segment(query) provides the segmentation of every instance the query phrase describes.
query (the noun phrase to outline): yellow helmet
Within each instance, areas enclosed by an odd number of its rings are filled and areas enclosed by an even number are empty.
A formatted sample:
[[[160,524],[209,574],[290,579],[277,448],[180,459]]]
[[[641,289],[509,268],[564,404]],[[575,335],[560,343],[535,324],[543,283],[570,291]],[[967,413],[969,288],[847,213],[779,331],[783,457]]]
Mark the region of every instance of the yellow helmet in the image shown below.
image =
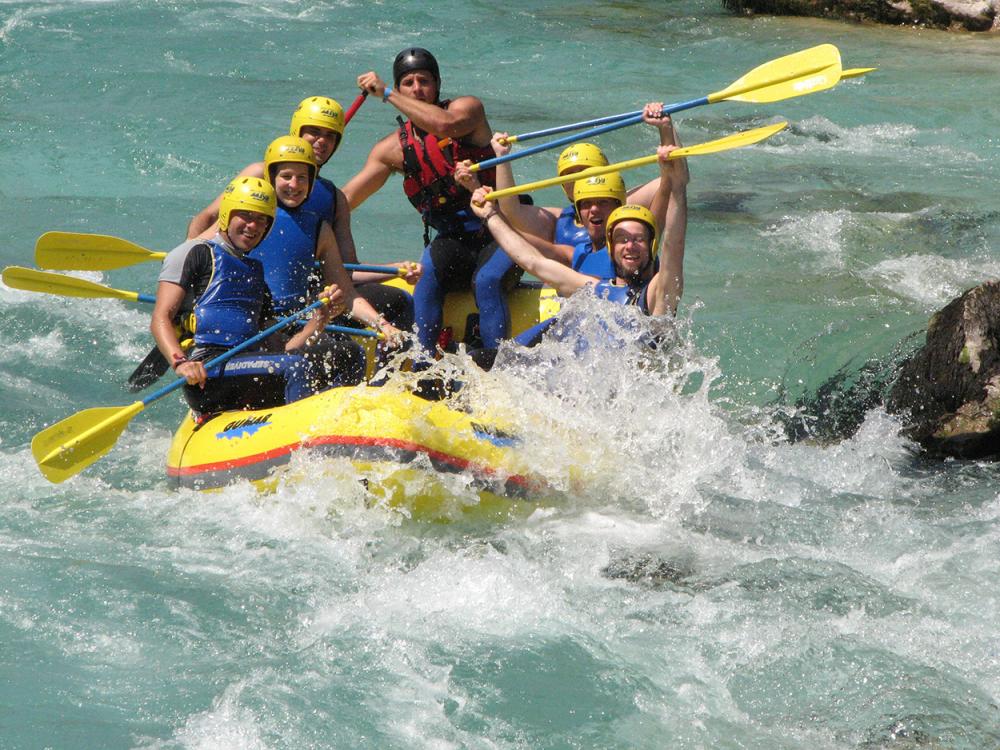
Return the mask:
[[[219,229],[224,232],[228,229],[231,212],[235,210],[241,210],[257,212],[269,216],[271,220],[268,227],[268,232],[273,224],[277,209],[277,199],[273,188],[270,183],[262,179],[254,177],[237,177],[230,182],[225,189],[220,202],[218,220]]]
[[[573,201],[579,213],[579,202],[586,199],[609,198],[617,200],[620,206],[626,202],[626,189],[621,175],[617,172],[613,172],[588,178],[584,180],[579,180],[573,183]]]
[[[287,135],[276,138],[268,146],[264,154],[265,174],[273,186],[275,169],[280,164],[289,162],[306,164],[309,169],[309,187],[310,193],[318,170],[312,145],[304,139],[297,136]]]
[[[608,217],[605,224],[609,252],[611,248],[612,236],[615,226],[620,222],[629,220],[638,221],[649,227],[652,239],[650,250],[650,261],[656,258],[658,252],[659,238],[659,232],[655,218],[651,211],[642,205],[626,204],[615,209]]]
[[[334,100],[326,97],[314,96],[302,100],[292,115],[290,127],[290,136],[301,136],[301,129],[306,126],[314,126],[333,130],[338,136],[333,152],[339,147],[345,128],[345,118],[343,110],[340,104]]]
[[[557,166],[557,176],[563,176],[567,170],[575,166],[593,167],[609,165],[609,163],[603,151],[595,145],[588,143],[575,143],[563,150],[558,159]]]

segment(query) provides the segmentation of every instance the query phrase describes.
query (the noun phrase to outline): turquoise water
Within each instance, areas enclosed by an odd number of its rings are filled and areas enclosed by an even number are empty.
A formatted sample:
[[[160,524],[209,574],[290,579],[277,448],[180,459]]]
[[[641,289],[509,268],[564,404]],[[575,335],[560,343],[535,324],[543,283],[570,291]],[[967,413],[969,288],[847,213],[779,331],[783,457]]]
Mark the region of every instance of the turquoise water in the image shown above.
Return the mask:
[[[109,456],[67,484],[52,486],[37,473],[27,444],[39,429],[84,407],[129,403],[120,384],[149,347],[146,311],[116,301],[52,298],[0,288],[0,747],[65,748],[980,748],[1000,746],[1000,674],[997,468],[989,464],[921,461],[883,410],[874,407],[848,440],[790,442],[781,419],[838,372],[854,379],[866,362],[879,371],[912,346],[930,313],[979,280],[1000,275],[997,39],[724,14],[715,2],[463,3],[0,2],[0,193],[5,211],[2,265],[31,265],[35,237],[50,229],[110,233],[160,251],[179,242],[189,218],[286,126],[292,107],[307,94],[353,101],[356,74],[374,68],[385,76],[398,49],[420,43],[439,54],[446,94],[477,93],[495,127],[520,132],[715,92],[761,62],[818,43],[838,44],[846,67],[879,66],[879,72],[824,93],[770,105],[716,104],[676,118],[689,145],[785,117],[791,127],[759,147],[692,159],[686,290],[675,357],[637,371],[620,352],[594,349],[578,362],[554,345],[472,384],[556,421],[600,457],[586,482],[531,516],[501,524],[431,524],[364,507],[363,492],[342,465],[303,465],[318,477],[263,498],[244,486],[207,496],[167,489],[162,462],[181,407],[169,397],[134,420]],[[395,180],[356,212],[353,225],[363,261],[417,258],[421,231]],[[394,108],[370,101],[359,112],[327,172],[342,183],[360,167],[372,142],[393,127]],[[639,127],[601,137],[615,160],[648,154],[655,139]],[[153,290],[154,266],[83,276],[124,289]],[[569,447],[556,445],[533,459],[554,484],[567,481]],[[521,181],[550,176],[553,159],[541,156],[515,163]]]

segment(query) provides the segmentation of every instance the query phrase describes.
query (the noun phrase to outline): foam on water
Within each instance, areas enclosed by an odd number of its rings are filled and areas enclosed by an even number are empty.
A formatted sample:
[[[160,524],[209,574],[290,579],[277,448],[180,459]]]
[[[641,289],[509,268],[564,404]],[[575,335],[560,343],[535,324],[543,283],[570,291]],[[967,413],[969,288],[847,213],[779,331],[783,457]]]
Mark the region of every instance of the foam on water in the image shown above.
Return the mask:
[[[7,264],[30,265],[33,239],[49,228],[102,232],[166,250],[180,240],[188,219],[287,125],[289,109],[306,94],[328,93],[347,107],[363,70],[387,72],[398,49],[417,43],[440,55],[447,94],[481,94],[493,125],[520,132],[711,92],[763,61],[828,40],[840,45],[846,63],[879,65],[879,71],[817,95],[766,105],[722,103],[676,116],[686,145],[786,118],[790,128],[753,148],[692,159],[686,300],[675,326],[614,314],[582,295],[569,305],[587,349],[571,335],[528,352],[505,349],[492,373],[479,373],[463,354],[443,359],[436,372],[464,383],[457,400],[488,405],[517,424],[529,465],[555,489],[533,512],[486,524],[465,516],[478,497],[471,476],[446,477],[455,502],[442,524],[376,504],[345,461],[297,455],[273,495],[239,484],[211,494],[169,490],[162,464],[183,405],[176,394],[144,410],[105,458],[65,484],[49,485],[36,470],[27,444],[36,431],[84,407],[129,402],[121,383],[150,346],[145,310],[115,300],[61,300],[0,288],[0,488],[0,627],[5,746],[196,748],[554,748],[558,747],[977,748],[999,746],[997,620],[998,471],[992,464],[923,461],[879,406],[866,407],[851,438],[788,440],[784,419],[821,420],[805,397],[844,366],[889,359],[949,296],[997,271],[996,140],[988,102],[996,100],[995,44],[986,38],[830,24],[807,19],[737,18],[702,0],[660,6],[598,3],[587,10],[515,0],[504,7],[473,4],[38,2],[0,2],[0,162],[9,236],[0,251]],[[398,260],[420,252],[420,222],[391,184],[351,216],[364,260]],[[392,129],[395,108],[370,100],[352,122],[329,175],[341,184],[363,164],[369,145]],[[606,135],[599,142],[614,159],[650,152],[656,136],[640,127]],[[156,269],[149,266],[83,278],[151,293]],[[551,157],[517,162],[519,180],[552,176]],[[641,333],[666,337],[657,351],[620,343]],[[535,196],[539,205],[560,205],[555,189]],[[637,169],[629,185],[654,176]]]
[[[929,311],[939,309],[970,287],[974,286],[985,276],[991,278],[1000,277],[1000,262],[992,260],[964,259],[950,259],[937,256],[911,255],[903,257],[888,259],[879,263],[869,271],[869,275],[897,294],[917,302]]]

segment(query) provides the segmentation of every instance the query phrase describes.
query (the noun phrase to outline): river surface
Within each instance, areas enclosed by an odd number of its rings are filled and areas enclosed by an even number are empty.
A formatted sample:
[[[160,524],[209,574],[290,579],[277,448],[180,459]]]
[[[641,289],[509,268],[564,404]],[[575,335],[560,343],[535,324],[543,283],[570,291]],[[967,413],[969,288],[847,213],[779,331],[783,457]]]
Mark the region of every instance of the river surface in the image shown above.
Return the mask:
[[[499,523],[422,521],[367,504],[346,465],[304,465],[317,476],[265,497],[242,485],[208,496],[167,487],[163,459],[183,407],[172,395],[134,419],[108,456],[66,484],[50,485],[34,466],[29,444],[36,431],[83,408],[130,403],[121,383],[150,347],[147,310],[124,301],[51,297],[0,287],[0,747],[7,748],[782,748],[994,748],[1000,746],[1000,501],[994,464],[922,460],[866,389],[916,346],[930,314],[968,287],[1000,274],[1000,40],[984,36],[728,15],[715,1],[549,3],[228,1],[2,2],[0,6],[0,197],[4,210],[1,264],[31,266],[34,241],[44,230],[99,232],[165,251],[182,240],[188,219],[285,128],[296,102],[313,94],[353,102],[355,76],[372,68],[388,78],[395,53],[410,44],[429,47],[441,60],[444,94],[481,96],[494,127],[516,133],[716,92],[761,62],[824,42],[839,46],[845,67],[879,67],[826,92],[771,104],[718,103],[675,117],[683,142],[691,145],[784,118],[790,127],[757,147],[692,158],[685,294],[672,347],[656,357],[597,345],[579,356],[553,343],[469,383],[558,424],[572,436],[533,457],[538,471],[569,490],[533,513]],[[418,259],[422,230],[396,179],[356,211],[352,221],[362,261]],[[395,108],[371,100],[359,110],[326,174],[342,184],[361,167],[372,143],[394,127]],[[600,137],[614,161],[651,153],[656,135],[641,125]],[[123,289],[153,292],[157,267],[148,264],[82,277]],[[520,182],[552,175],[554,153],[515,162]],[[574,442],[590,456],[589,481],[570,483]],[[601,307],[582,300],[580,314],[599,319]],[[653,176],[648,168],[626,175],[630,186]],[[558,188],[535,198],[559,206]]]

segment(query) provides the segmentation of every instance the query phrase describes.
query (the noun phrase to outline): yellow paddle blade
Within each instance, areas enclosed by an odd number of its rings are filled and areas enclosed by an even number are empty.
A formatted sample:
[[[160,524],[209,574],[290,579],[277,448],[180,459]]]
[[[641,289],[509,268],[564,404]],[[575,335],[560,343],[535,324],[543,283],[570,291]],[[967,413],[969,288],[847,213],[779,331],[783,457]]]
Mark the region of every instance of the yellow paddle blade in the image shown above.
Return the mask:
[[[669,155],[671,159],[697,155],[703,155],[748,146],[766,139],[787,127],[788,122],[780,122],[774,124],[736,133],[719,139],[687,147],[678,148]]]
[[[9,287],[20,290],[73,297],[92,298],[109,298],[138,301],[139,293],[116,289],[82,279],[20,267],[12,266],[3,270],[2,281]]]
[[[484,199],[493,201],[511,195],[516,195],[572,181],[581,180],[613,172],[619,172],[656,162],[658,155],[651,155],[598,167],[594,167],[575,173],[524,184],[486,194]],[[669,159],[675,159],[720,152],[753,144],[772,136],[787,126],[786,122],[778,123],[742,132],[704,143],[677,149],[671,152]]]
[[[35,435],[31,443],[32,453],[43,475],[52,483],[60,483],[73,476],[109,452],[130,420],[145,408],[143,402],[138,401],[126,407],[100,407],[83,410],[49,427]]]
[[[148,261],[162,260],[167,253],[152,251],[124,239],[105,235],[53,231],[42,234],[36,242],[35,253],[35,263],[41,268],[56,270],[90,270],[95,271],[112,270],[129,266]]]
[[[868,67],[866,68],[858,68],[846,69],[841,72],[841,79],[848,78],[858,77],[877,70],[877,67]]]
[[[832,44],[823,44],[767,62],[755,68],[721,91],[711,94],[707,98],[710,103],[726,100],[760,103],[774,102],[831,88],[840,80],[842,68],[839,50]]]

